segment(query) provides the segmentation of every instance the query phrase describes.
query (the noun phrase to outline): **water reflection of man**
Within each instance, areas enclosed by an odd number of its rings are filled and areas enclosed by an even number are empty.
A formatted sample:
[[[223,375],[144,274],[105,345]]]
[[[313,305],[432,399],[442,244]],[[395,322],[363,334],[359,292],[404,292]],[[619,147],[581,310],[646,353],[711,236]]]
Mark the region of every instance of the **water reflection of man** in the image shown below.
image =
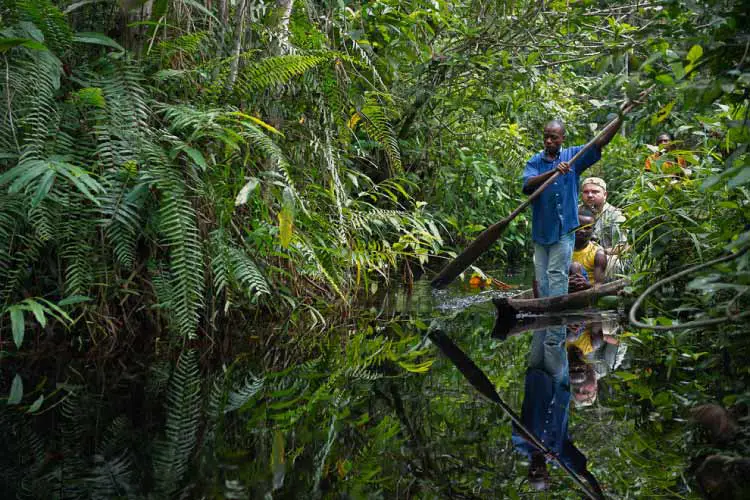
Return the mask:
[[[570,386],[574,404],[579,407],[592,405],[596,400],[598,392],[598,380],[612,368],[618,361],[617,353],[620,345],[619,339],[614,334],[618,327],[615,321],[608,320],[604,321],[593,321],[576,325],[568,325],[568,335],[566,344],[569,363]],[[611,367],[608,358],[614,357]],[[622,361],[621,355],[618,362]],[[608,352],[613,354],[608,356]]]
[[[588,471],[586,458],[571,441],[568,434],[568,424],[569,406],[571,397],[568,359],[565,345],[567,329],[564,325],[535,331],[529,355],[529,364],[526,374],[521,419],[525,427],[531,432],[563,462],[575,472],[586,479],[595,491],[602,496],[600,487],[593,475]],[[524,437],[524,433],[514,425],[512,435],[514,446],[530,460],[528,479],[532,487],[538,490],[548,489],[550,481],[546,463],[548,458]]]

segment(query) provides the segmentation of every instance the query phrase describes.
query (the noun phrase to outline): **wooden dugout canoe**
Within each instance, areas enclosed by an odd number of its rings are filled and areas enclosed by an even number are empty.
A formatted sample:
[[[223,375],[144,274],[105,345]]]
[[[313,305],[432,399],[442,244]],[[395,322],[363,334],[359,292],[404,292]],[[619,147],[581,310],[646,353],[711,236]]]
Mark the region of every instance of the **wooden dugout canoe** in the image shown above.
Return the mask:
[[[539,313],[557,312],[561,311],[581,309],[595,305],[600,296],[615,295],[625,287],[629,282],[628,278],[624,278],[607,283],[596,285],[589,289],[560,296],[540,298],[524,298],[504,297],[492,299],[498,311],[498,316],[513,317],[520,312]]]

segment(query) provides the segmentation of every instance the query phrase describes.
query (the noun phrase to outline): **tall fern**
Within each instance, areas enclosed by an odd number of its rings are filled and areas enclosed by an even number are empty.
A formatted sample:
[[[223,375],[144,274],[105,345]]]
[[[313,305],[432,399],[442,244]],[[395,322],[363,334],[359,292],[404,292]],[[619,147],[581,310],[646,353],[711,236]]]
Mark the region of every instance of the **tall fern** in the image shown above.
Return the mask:
[[[167,183],[163,188],[159,217],[159,228],[170,253],[170,269],[173,277],[172,296],[169,301],[177,329],[181,334],[189,338],[194,338],[197,332],[203,300],[204,279],[203,272],[203,255],[196,225],[196,214],[180,185],[175,183]]]
[[[154,475],[155,489],[166,497],[173,495],[179,488],[189,468],[190,460],[198,440],[198,429],[201,410],[200,377],[197,354],[195,350],[188,350],[181,355],[175,368],[167,394],[165,436],[154,444]]]

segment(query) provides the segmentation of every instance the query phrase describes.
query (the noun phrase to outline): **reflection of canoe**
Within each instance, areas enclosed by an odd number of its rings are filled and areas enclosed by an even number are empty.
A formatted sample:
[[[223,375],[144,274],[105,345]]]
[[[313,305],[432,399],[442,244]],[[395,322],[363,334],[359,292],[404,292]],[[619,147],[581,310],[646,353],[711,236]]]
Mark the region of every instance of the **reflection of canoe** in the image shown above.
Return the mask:
[[[493,299],[499,315],[514,315],[520,312],[542,313],[586,308],[595,304],[600,297],[608,295],[615,295],[630,282],[626,278],[595,286],[590,289],[560,296],[540,298],[526,298],[527,291],[513,297],[505,297]]]

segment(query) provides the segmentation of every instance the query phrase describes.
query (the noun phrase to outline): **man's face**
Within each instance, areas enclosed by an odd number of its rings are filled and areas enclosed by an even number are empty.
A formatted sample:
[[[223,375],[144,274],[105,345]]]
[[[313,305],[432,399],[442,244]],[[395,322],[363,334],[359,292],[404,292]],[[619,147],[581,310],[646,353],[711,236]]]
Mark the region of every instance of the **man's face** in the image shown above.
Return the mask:
[[[579,215],[579,225],[583,226],[576,230],[575,236],[575,240],[577,244],[588,242],[591,238],[593,229],[594,219],[590,217],[582,215]]]
[[[585,204],[597,211],[603,207],[607,197],[607,192],[605,191],[599,186],[595,184],[584,184],[582,190],[582,197]]]
[[[665,134],[661,134],[657,139],[657,145],[660,150],[668,151],[673,148],[672,142],[670,136]]]
[[[559,152],[564,139],[564,133],[561,127],[552,125],[545,127],[543,135],[544,148],[546,153],[556,156]]]

